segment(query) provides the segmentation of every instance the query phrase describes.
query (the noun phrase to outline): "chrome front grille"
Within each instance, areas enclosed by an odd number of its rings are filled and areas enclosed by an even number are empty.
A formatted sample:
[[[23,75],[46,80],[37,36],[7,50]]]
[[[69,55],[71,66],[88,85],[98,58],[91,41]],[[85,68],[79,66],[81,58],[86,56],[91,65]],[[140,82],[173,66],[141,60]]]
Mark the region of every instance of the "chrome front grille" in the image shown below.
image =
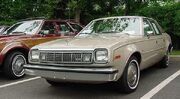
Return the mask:
[[[50,63],[57,64],[72,63],[92,63],[92,54],[93,56],[92,52],[52,52],[48,51],[50,52],[40,52],[40,62],[43,63]]]

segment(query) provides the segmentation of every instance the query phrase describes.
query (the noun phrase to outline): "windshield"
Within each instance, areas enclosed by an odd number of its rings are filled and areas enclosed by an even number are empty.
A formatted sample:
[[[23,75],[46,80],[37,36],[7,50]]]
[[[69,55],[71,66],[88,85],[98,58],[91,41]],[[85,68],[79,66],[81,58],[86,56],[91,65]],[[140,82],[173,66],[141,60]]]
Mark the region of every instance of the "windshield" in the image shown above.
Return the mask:
[[[22,34],[20,33],[27,34],[33,34],[37,33],[37,32],[39,29],[41,25],[42,21],[43,20],[31,20],[29,21],[25,21],[19,22],[15,24],[11,27],[5,32],[3,33],[6,34]]]
[[[107,19],[102,19],[94,21],[93,21],[85,28],[79,33],[79,35],[88,34],[123,34],[136,35],[140,35],[140,19],[138,18],[105,18]]]

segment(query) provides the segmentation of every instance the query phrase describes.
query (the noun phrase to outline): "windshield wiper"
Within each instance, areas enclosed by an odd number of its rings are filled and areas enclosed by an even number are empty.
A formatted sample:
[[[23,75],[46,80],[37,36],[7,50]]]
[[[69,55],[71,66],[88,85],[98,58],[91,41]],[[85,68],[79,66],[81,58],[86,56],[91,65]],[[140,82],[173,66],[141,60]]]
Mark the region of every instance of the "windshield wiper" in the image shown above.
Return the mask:
[[[25,32],[17,31],[9,33],[12,35],[21,34],[27,34]]]
[[[100,33],[104,34],[102,33],[106,34],[107,32],[107,34],[111,33],[122,34],[131,35],[129,33],[125,32],[113,31],[105,31]]]
[[[81,33],[78,35],[85,34],[92,35],[99,36],[100,33]]]
[[[121,33],[117,31],[102,31],[104,32],[100,32],[103,33]]]
[[[79,33],[82,34],[92,34],[90,33]]]

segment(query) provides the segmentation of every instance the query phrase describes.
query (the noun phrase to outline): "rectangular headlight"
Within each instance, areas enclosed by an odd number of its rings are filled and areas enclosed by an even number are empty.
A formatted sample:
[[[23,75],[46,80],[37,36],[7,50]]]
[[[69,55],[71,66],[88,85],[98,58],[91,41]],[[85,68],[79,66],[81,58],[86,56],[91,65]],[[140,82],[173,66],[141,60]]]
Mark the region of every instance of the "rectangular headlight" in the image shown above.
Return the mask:
[[[33,50],[31,50],[30,53],[30,61],[35,62],[39,61],[39,55],[40,57],[39,52],[39,50],[35,49]]]
[[[107,49],[96,49],[95,52],[95,62],[98,63],[107,63],[108,61],[108,53]]]

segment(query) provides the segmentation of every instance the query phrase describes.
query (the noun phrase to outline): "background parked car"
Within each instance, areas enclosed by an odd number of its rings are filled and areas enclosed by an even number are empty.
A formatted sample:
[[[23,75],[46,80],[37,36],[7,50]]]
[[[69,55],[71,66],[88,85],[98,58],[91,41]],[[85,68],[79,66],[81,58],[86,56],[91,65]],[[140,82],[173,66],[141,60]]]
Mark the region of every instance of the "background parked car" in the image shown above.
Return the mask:
[[[157,22],[151,18],[135,16],[122,16],[118,17],[114,17],[102,18],[91,21],[77,36],[72,39],[71,38],[58,40],[45,43],[35,46],[30,50],[29,57],[29,64],[25,65],[25,69],[27,74],[40,76],[46,79],[49,84],[55,85],[59,82],[76,82],[101,83],[114,82],[118,89],[128,93],[135,91],[139,83],[140,74],[140,70],[150,67],[157,63],[161,63],[158,65],[164,68],[169,65],[169,53],[172,49],[172,45],[170,36],[164,32]]]
[[[81,26],[75,23],[61,20],[54,20],[38,19],[34,19],[32,20],[26,20],[18,22],[17,23],[13,25],[0,36],[0,43],[1,41],[0,48],[1,52],[0,53],[0,64],[4,73],[10,78],[18,78],[23,76],[24,74],[24,72],[23,65],[27,63],[27,58],[29,50],[29,49],[35,45],[45,42],[53,40],[62,38],[71,37],[75,36],[82,28]],[[73,26],[70,24],[77,25],[78,28],[77,29]]]
[[[10,27],[8,26],[0,26],[0,35]]]

